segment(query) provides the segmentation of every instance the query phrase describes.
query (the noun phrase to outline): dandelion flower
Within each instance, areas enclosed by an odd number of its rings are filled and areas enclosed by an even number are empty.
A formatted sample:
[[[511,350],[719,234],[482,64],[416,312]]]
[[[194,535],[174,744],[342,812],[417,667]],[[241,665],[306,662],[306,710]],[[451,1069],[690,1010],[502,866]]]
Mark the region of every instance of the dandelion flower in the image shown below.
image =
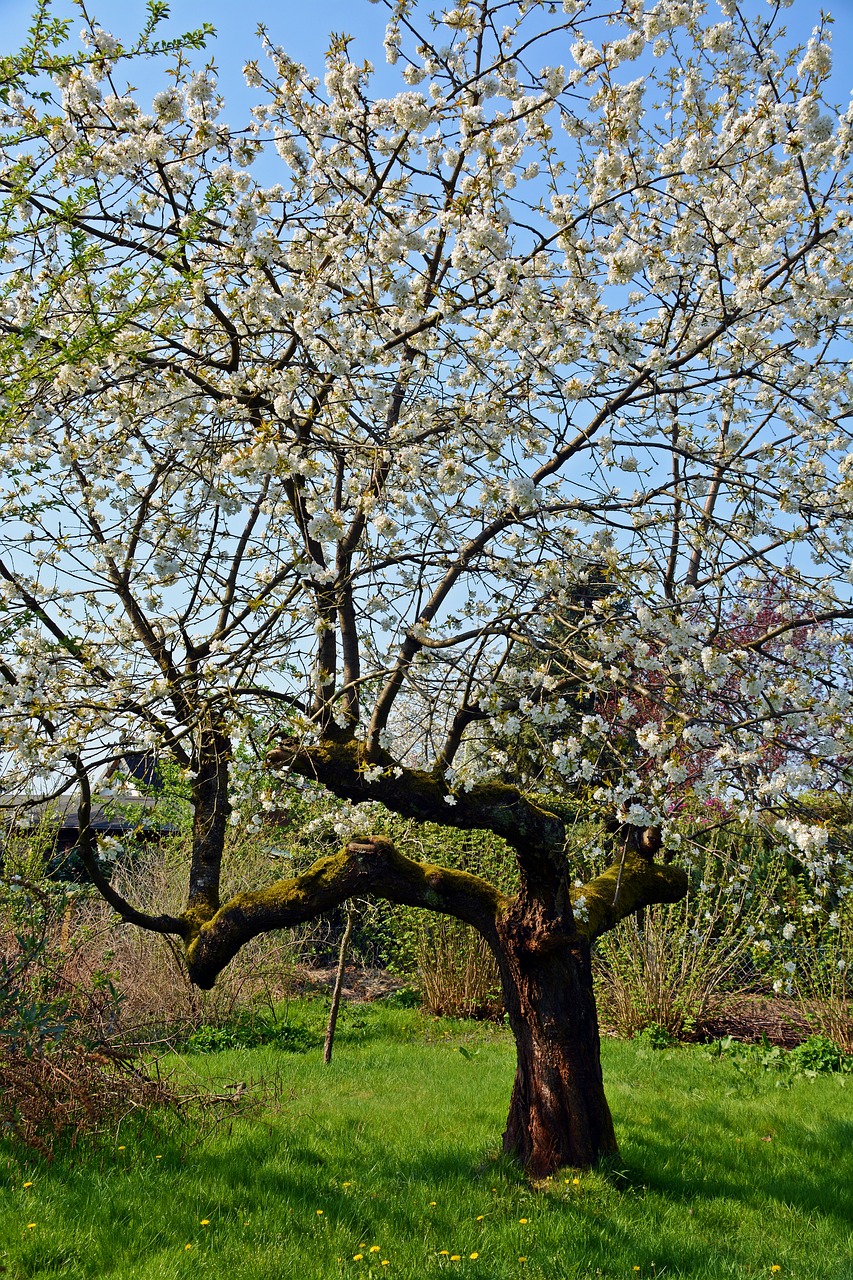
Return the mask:
[[[525,1256],[519,1256],[518,1261],[521,1262],[525,1262],[527,1261],[527,1257]]]
[[[317,1216],[322,1216],[325,1212],[321,1209],[317,1209],[316,1212]]]
[[[204,1219],[200,1221],[200,1225],[205,1226],[209,1225],[210,1224],[210,1220],[206,1219]]]
[[[357,1255],[353,1255],[353,1260],[358,1261],[362,1260],[364,1254],[360,1253],[355,1254]]]
[[[351,1186],[351,1182],[347,1181],[346,1181],[342,1183],[342,1188],[347,1188]]]
[[[380,1246],[376,1245],[370,1247],[369,1252],[371,1253],[380,1252]]]
[[[118,1151],[122,1151],[126,1150],[126,1146],[124,1145],[119,1145],[117,1148]]]
[[[527,1224],[529,1220],[528,1219],[523,1217],[519,1219],[519,1223],[522,1224]]]
[[[476,1260],[479,1256],[478,1252],[473,1252],[469,1254],[469,1258],[473,1260]]]
[[[453,1261],[457,1260],[461,1260],[461,1255],[450,1255],[450,1260]]]
[[[484,1215],[478,1215],[476,1219],[476,1221],[483,1221],[484,1219]]]
[[[162,1159],[162,1155],[155,1155],[155,1160],[160,1160]]]
[[[581,1185],[580,1184],[580,1180],[577,1176],[572,1179],[572,1185],[577,1186]]]
[[[430,1203],[430,1207],[436,1207],[437,1203],[438,1202],[432,1201]]]
[[[23,1183],[23,1188],[26,1189],[30,1188],[34,1185],[32,1181],[28,1181]]]
[[[185,1250],[191,1250],[192,1246],[189,1242],[185,1246]]]
[[[449,1256],[449,1251],[445,1249],[439,1251],[439,1256]]]
[[[27,1229],[31,1229],[35,1228],[37,1224],[35,1222],[31,1222],[27,1224]]]

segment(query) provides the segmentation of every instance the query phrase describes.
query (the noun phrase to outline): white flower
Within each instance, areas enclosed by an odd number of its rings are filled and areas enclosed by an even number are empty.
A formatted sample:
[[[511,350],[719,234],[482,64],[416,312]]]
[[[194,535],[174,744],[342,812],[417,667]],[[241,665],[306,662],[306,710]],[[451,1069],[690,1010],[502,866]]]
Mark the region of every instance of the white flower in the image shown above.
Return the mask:
[[[509,480],[507,487],[507,496],[510,503],[523,509],[528,509],[536,504],[538,497],[538,488],[528,476],[520,476]]]

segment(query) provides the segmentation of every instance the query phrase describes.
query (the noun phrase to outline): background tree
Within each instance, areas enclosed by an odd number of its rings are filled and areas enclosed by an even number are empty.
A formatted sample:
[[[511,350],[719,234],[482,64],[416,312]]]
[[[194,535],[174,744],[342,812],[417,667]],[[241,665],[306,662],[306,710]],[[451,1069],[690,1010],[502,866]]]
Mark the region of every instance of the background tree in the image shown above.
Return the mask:
[[[6,66],[7,104],[2,114],[3,597],[11,634],[3,664],[2,728],[10,788],[79,789],[83,854],[95,883],[129,922],[182,937],[193,981],[208,987],[245,941],[368,893],[454,915],[477,928],[496,954],[519,1062],[504,1144],[539,1173],[616,1150],[601,1074],[589,950],[597,936],[648,903],[677,900],[686,887],[667,826],[667,796],[685,777],[684,753],[701,748],[705,762],[693,788],[752,815],[833,774],[849,754],[847,617],[852,543],[847,330],[850,299],[850,113],[834,114],[821,97],[831,63],[826,22],[802,51],[778,52],[771,20],[725,2],[719,15],[673,0],[608,9],[586,0],[463,3],[431,19],[411,0],[387,4],[386,56],[405,82],[395,97],[374,97],[371,66],[352,62],[346,36],[332,37],[322,84],[264,34],[264,60],[244,68],[259,101],[243,129],[226,124],[214,73],[173,52],[150,108],[123,85],[124,46],[87,19],[84,52],[52,52],[62,33],[42,6],[27,51]],[[518,892],[508,895],[474,875],[413,861],[386,840],[362,838],[298,876],[222,902],[219,889],[232,748],[259,716],[276,717],[269,766],[318,780],[347,801],[374,800],[409,818],[497,832],[516,853]],[[131,742],[169,754],[190,778],[195,830],[184,912],[147,916],[119,897],[100,870],[88,821],[92,773]],[[522,719],[549,725],[541,786],[577,787],[623,829],[611,866],[574,889],[561,818],[491,772],[482,734],[514,736]],[[577,719],[578,689],[633,714],[632,698],[652,692],[664,711],[635,730],[645,766],[597,772],[609,724],[597,711]],[[570,625],[563,657],[570,698],[546,660],[512,665],[515,645],[566,622],[586,582],[604,567],[612,589]],[[724,637],[734,598],[771,577],[785,582],[786,619],[762,633]],[[822,851],[826,833],[792,820],[786,828],[805,859]],[[778,736],[790,746],[780,768],[765,747]],[[808,645],[770,644],[801,629]]]

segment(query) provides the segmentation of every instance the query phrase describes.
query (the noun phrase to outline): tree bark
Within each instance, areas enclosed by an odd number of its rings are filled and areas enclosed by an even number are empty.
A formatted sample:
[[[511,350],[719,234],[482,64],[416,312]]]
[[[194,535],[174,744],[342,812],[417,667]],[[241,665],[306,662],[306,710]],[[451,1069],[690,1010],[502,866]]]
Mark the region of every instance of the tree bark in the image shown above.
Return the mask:
[[[229,798],[229,768],[231,742],[221,725],[212,724],[201,728],[196,756],[196,773],[192,781],[193,835],[188,898],[188,908],[205,917],[211,917],[220,905],[219,893],[221,868],[228,819],[231,809]]]
[[[507,1016],[516,1042],[517,1068],[503,1143],[505,1151],[518,1159],[534,1177],[542,1177],[564,1166],[587,1168],[618,1151],[613,1124],[603,1087],[598,1024],[592,981],[590,943],[578,935],[540,947],[514,911],[498,924],[499,945],[497,952]]]

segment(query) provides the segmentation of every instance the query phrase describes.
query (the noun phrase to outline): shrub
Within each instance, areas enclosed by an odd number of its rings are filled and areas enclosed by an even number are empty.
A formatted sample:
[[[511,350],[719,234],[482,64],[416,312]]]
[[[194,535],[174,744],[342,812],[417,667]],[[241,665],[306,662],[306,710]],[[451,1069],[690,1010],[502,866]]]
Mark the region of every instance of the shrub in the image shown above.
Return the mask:
[[[135,1112],[144,1112],[172,1101],[165,1083],[145,1069],[135,1054],[115,1040],[120,1000],[111,975],[77,965],[64,928],[72,902],[63,888],[52,889],[19,879],[0,883],[0,1133],[51,1157],[58,1143],[71,1145],[113,1127]]]
[[[848,1071],[853,1069],[853,1055],[843,1052],[836,1043],[824,1036],[812,1035],[799,1045],[790,1051],[788,1056],[790,1064],[799,1070],[814,1072],[825,1072]]]
[[[415,934],[414,947],[418,981],[425,1007],[436,1016],[483,1018],[500,1016],[502,1009],[499,973],[495,959],[485,940],[472,928],[452,918],[424,914],[414,925]]]
[[[853,897],[846,895],[836,911],[821,912],[802,918],[791,942],[793,973],[791,986],[801,1002],[804,1015],[809,1025],[818,1036],[833,1042],[847,1054],[853,1054]]]
[[[690,889],[685,900],[670,906],[656,906],[626,920],[599,940],[595,958],[597,992],[602,1021],[627,1038],[648,1027],[659,1026],[676,1038],[695,1036],[737,996],[751,965],[756,922],[760,922],[777,883],[779,871],[772,866],[764,868],[761,888],[713,842],[703,849],[692,872]]]

